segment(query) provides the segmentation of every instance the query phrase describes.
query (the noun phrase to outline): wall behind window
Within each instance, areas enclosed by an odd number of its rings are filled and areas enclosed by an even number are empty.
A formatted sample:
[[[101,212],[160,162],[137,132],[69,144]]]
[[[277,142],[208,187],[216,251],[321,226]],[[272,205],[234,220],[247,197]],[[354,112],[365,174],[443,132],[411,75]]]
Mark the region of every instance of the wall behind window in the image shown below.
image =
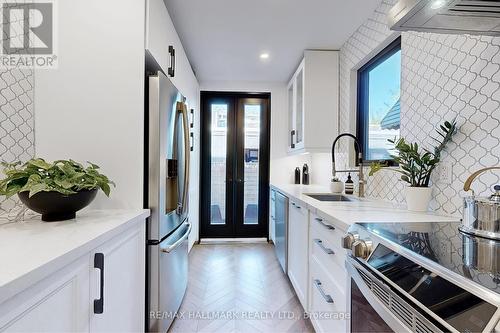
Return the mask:
[[[433,180],[433,200],[431,204],[432,209],[440,213],[460,215],[463,195],[462,186],[469,174],[483,167],[500,164],[500,38],[481,36],[449,35],[427,33],[403,32],[402,38],[401,135],[411,141],[416,141],[430,147],[429,133],[442,121],[458,116],[458,121],[462,126],[454,141],[443,155],[443,160],[453,164],[453,184],[441,184],[434,173]],[[340,60],[340,131],[355,133],[355,83],[353,74],[371,55],[394,37],[394,32],[390,31],[386,24],[387,12],[397,2],[394,0],[384,0],[374,13],[346,42],[341,49]],[[394,173],[383,171],[368,179],[367,196],[404,203],[403,184]],[[473,187],[478,195],[487,195],[491,193],[491,185],[500,183],[500,176],[490,173],[480,177]],[[347,146],[345,142],[340,146],[340,152],[347,152]]]

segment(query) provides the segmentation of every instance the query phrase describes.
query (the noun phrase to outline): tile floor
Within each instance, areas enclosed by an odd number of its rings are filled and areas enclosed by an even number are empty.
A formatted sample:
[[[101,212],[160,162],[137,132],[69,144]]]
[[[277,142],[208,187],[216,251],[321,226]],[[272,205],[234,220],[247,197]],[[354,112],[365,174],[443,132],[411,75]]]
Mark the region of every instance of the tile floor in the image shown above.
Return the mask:
[[[264,243],[240,244],[195,245],[190,254],[190,267],[188,289],[180,311],[185,316],[175,320],[169,332],[274,332],[315,332],[308,320],[303,319],[303,309],[290,283],[281,268],[274,253],[274,249],[272,245]]]

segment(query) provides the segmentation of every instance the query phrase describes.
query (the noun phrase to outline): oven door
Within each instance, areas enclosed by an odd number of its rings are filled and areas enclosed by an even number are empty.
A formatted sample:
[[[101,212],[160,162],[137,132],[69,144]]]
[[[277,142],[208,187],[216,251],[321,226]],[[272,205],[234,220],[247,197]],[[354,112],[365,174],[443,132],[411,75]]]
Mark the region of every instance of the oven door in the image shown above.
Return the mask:
[[[346,260],[346,267],[349,274],[347,300],[351,315],[348,332],[411,332],[415,331],[428,332],[439,332],[441,331],[428,321],[380,280],[372,274],[353,258],[349,257]]]

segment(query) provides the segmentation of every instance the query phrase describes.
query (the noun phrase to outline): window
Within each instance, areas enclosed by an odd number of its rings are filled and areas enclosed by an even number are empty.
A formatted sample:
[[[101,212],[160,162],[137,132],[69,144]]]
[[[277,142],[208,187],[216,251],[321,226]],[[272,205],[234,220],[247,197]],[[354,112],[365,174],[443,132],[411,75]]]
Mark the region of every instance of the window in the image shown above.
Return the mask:
[[[358,71],[358,84],[357,135],[362,145],[363,157],[364,161],[391,161],[390,153],[391,145],[387,140],[399,137],[400,121],[400,99],[401,77],[401,39],[398,38],[361,68]]]

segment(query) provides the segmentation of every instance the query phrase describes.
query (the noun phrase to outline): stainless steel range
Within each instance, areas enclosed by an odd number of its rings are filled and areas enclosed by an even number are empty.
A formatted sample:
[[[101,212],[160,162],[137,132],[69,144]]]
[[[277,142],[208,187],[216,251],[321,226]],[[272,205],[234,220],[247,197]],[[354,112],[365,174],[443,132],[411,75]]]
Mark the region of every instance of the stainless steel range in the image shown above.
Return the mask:
[[[454,223],[389,223],[359,224],[351,226],[342,241],[345,248],[350,250],[346,262],[346,267],[349,274],[349,285],[348,300],[351,312],[350,332],[500,332],[500,242],[472,236],[459,231],[460,222]]]

